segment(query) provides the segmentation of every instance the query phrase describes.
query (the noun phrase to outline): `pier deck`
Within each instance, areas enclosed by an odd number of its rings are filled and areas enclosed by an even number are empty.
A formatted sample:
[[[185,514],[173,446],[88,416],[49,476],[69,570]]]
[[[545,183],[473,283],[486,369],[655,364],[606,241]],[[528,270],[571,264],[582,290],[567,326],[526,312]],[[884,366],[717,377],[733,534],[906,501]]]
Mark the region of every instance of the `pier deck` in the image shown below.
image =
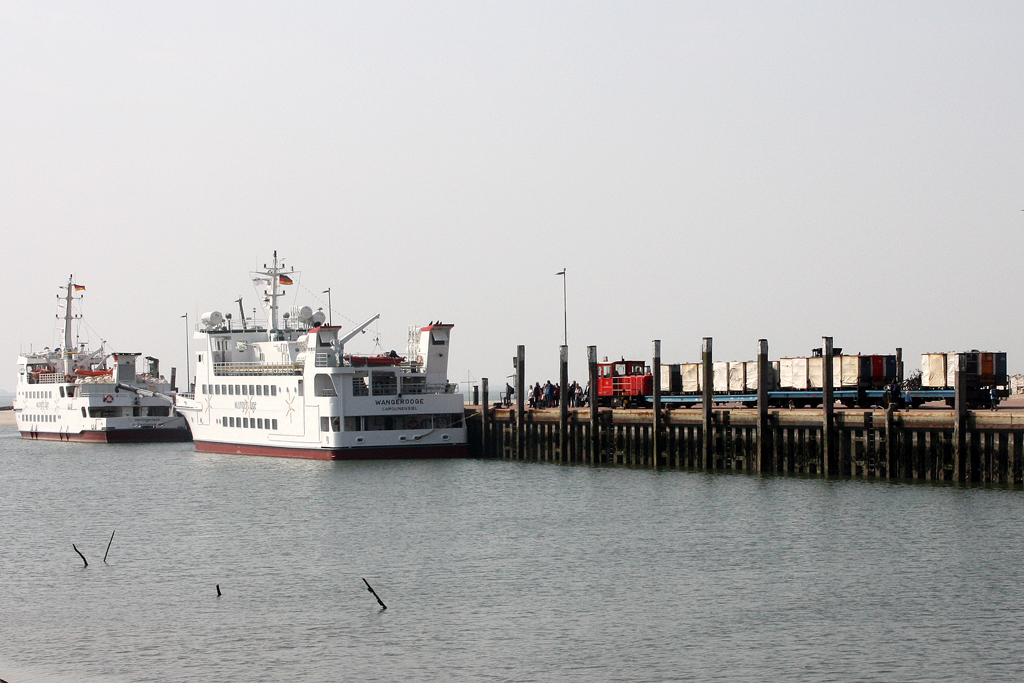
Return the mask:
[[[832,457],[827,456],[822,409],[768,409],[762,439],[758,438],[758,409],[716,407],[710,411],[710,448],[705,448],[705,418],[702,409],[662,409],[656,434],[654,409],[567,409],[564,422],[559,408],[526,410],[518,421],[515,408],[491,406],[485,413],[482,405],[466,406],[472,451],[479,456],[525,461],[767,473],[784,473],[905,480],[977,482],[1024,486],[1024,397],[1013,397],[996,410],[959,411],[943,407],[895,410],[835,408],[831,413]]]

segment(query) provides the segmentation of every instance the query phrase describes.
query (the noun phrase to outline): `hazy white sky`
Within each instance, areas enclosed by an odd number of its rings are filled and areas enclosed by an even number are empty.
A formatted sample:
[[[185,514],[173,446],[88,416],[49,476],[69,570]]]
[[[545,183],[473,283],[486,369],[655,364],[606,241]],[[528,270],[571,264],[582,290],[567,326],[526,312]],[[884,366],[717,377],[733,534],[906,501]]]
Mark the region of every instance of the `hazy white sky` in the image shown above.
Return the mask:
[[[485,378],[502,387],[518,343],[527,346],[528,381],[555,379],[562,332],[562,268],[567,268],[570,375],[585,377],[585,346],[596,343],[601,355],[649,358],[652,339],[661,338],[665,362],[697,360],[702,336],[713,336],[718,360],[752,358],[758,337],[768,338],[772,357],[807,354],[826,333],[849,352],[884,353],[902,345],[911,371],[921,352],[977,348],[1008,351],[1011,372],[1024,371],[1020,318],[1021,231],[1024,226],[1024,2],[515,3],[0,2],[0,222],[7,273],[0,352],[10,370],[0,389],[12,390],[17,350],[54,344],[57,289],[71,273],[87,288],[84,309],[89,325],[115,349],[155,355],[184,375],[185,314],[258,303],[247,274],[277,251],[303,273],[295,302],[319,305],[313,294],[332,287],[336,321],[348,326],[379,312],[381,345],[403,351],[408,324],[454,322],[450,379]]]

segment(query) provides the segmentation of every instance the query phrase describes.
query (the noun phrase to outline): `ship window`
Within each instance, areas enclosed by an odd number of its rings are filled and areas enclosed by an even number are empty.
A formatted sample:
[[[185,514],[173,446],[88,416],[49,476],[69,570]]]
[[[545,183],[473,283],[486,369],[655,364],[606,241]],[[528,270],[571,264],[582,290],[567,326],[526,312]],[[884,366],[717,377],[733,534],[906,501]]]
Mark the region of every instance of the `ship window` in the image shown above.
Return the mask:
[[[249,418],[243,416],[242,420],[242,424],[243,428],[249,428]]]
[[[297,383],[297,395],[300,396],[304,396],[304,387],[303,380],[299,379]]]
[[[74,397],[75,395],[75,387],[72,386],[67,388],[67,396],[70,397]]]
[[[276,396],[277,392],[276,389],[276,385],[271,385],[271,394],[272,396]]]
[[[333,397],[337,395],[335,389],[332,379],[330,375],[321,373],[316,375],[314,379],[314,390],[315,396],[326,397]]]
[[[248,395],[250,395],[251,396],[255,394],[255,389],[254,385],[249,385],[248,390],[249,388]]]
[[[402,379],[402,390],[403,394],[420,394],[425,393],[426,379],[424,376],[409,376]]]
[[[357,373],[352,378],[352,392],[353,396],[369,396],[368,379],[365,373]]]
[[[325,432],[329,431],[329,417],[324,416],[320,418],[320,431]]]
[[[227,385],[228,394],[231,395],[233,395],[234,394],[233,387],[232,385]]]
[[[262,394],[262,389],[261,385],[256,385],[256,394],[257,396],[261,396]]]
[[[264,429],[270,430],[271,426],[271,421],[269,418],[264,420]]]
[[[86,408],[84,407],[82,407],[81,412],[82,410],[82,415],[83,417],[87,417],[86,412]]]
[[[431,334],[431,345],[445,345],[446,341],[442,335],[436,332],[432,331]]]
[[[234,389],[235,395],[242,395],[241,388],[239,385],[234,385]]]
[[[374,396],[389,396],[397,394],[397,378],[394,372],[378,372],[376,371],[371,373],[371,378],[372,392]]]
[[[341,426],[340,417],[336,416],[331,418],[331,427],[333,432],[340,432]]]
[[[345,417],[345,432],[356,431],[361,431],[361,421],[360,417]]]
[[[220,393],[220,385],[214,385],[214,394],[219,395]]]
[[[60,397],[65,397],[65,392],[63,387],[59,387],[59,393]]]
[[[228,420],[228,426],[233,427],[234,427],[234,417],[229,417]]]
[[[277,419],[273,419],[272,422],[272,429],[276,430],[278,426],[277,425]]]
[[[263,427],[263,419],[261,418],[257,418],[257,427],[258,429],[262,429]]]
[[[256,428],[256,419],[254,418],[250,418],[249,421],[249,428]]]

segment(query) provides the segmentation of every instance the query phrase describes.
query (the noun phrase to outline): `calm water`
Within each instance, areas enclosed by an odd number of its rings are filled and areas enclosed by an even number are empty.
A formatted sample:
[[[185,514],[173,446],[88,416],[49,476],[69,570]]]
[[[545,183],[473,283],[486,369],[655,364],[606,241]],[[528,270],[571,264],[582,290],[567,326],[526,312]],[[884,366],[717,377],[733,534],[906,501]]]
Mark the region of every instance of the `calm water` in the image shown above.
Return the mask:
[[[195,454],[190,445],[106,446],[23,442],[6,427],[0,436],[0,679],[23,681],[251,681],[255,680],[730,681],[1019,681],[1024,670],[1024,573],[1024,491],[571,467],[475,461],[331,463]],[[366,576],[390,608],[382,612],[360,579]],[[113,529],[117,529],[107,565],[101,557]],[[85,570],[71,543],[84,552],[91,563]]]

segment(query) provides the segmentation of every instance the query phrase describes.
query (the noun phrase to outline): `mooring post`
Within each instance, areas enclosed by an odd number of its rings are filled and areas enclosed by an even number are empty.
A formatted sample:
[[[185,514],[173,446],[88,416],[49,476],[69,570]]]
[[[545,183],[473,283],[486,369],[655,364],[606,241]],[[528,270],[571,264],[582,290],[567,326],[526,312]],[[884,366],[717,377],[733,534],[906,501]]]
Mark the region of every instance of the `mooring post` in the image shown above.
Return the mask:
[[[703,371],[702,404],[703,418],[702,461],[701,465],[703,469],[712,469],[714,462],[713,413],[712,409],[713,401],[713,389],[712,338],[704,337],[702,347],[702,365]]]
[[[588,346],[587,352],[588,360],[589,396],[588,394],[589,414],[590,446],[590,464],[596,464],[599,460],[600,436],[597,391],[597,346]]]
[[[522,461],[525,457],[524,449],[525,425],[525,353],[525,345],[518,345],[515,361],[516,383],[515,389],[516,399],[516,456]]]
[[[900,347],[896,347],[896,381],[901,384],[904,380],[904,368],[902,355],[903,349]]]
[[[568,434],[568,346],[560,345],[559,398],[559,462],[564,463],[568,462],[567,452]]]
[[[835,442],[833,438],[834,404],[833,381],[833,337],[822,337],[822,439],[823,472],[825,476],[834,476],[838,474],[835,453]]]
[[[652,465],[654,469],[658,468],[660,455],[662,448],[662,422],[661,381],[661,340],[653,340],[652,348],[653,400],[652,438],[651,442],[652,450]]]
[[[488,378],[481,378],[482,401],[481,422],[481,456],[485,458],[489,457],[488,446],[488,432],[490,424],[489,415],[489,393]]]
[[[472,388],[472,399],[473,405],[479,405],[480,393],[480,389],[479,385],[474,385]]]
[[[770,471],[773,469],[771,461],[771,440],[769,436],[768,389],[770,374],[770,368],[768,358],[768,341],[761,338],[758,342],[757,365],[757,460],[754,470],[758,472]]]
[[[956,368],[954,372],[954,414],[955,418],[954,431],[954,480],[960,482],[969,482],[974,480],[974,474],[971,470],[971,460],[967,445],[967,420],[966,379],[964,371],[964,365],[963,354],[956,354]]]

